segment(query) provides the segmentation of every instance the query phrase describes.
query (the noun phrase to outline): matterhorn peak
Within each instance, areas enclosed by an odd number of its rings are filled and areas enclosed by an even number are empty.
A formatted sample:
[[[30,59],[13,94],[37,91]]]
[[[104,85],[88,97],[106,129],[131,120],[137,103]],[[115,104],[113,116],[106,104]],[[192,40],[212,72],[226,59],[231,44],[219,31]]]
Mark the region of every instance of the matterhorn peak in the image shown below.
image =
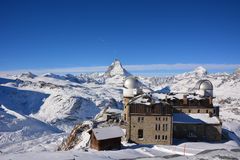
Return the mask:
[[[195,75],[199,76],[203,76],[208,74],[207,69],[201,66],[200,66],[196,68],[195,68],[193,72],[194,74],[195,72]]]
[[[118,59],[115,59],[111,65],[110,65],[105,73],[106,76],[108,76],[112,77],[116,75],[127,76],[132,75],[124,69],[121,63]]]

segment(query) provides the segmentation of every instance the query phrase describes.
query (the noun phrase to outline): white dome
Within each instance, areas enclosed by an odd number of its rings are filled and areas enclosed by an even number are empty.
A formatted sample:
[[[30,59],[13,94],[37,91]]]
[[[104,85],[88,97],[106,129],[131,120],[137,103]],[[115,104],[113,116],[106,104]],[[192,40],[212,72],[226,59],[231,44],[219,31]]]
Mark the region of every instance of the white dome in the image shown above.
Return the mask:
[[[211,82],[208,80],[201,80],[199,81],[198,81],[195,87],[195,89],[202,90],[213,90],[213,86]]]
[[[137,79],[134,77],[130,77],[126,79],[124,83],[124,87],[128,89],[132,89],[137,88],[139,87],[139,83]]]

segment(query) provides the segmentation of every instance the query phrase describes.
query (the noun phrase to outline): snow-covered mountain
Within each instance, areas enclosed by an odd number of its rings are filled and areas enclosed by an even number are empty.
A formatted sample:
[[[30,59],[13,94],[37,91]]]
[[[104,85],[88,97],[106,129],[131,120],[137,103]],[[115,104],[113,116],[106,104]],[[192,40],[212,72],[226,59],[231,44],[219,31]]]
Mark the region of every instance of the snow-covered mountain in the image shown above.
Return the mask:
[[[14,75],[4,74],[0,75],[0,102],[3,106],[0,109],[0,127],[4,126],[0,131],[0,136],[1,140],[0,151],[4,152],[4,147],[11,144],[12,140],[10,135],[14,135],[17,132],[25,134],[17,134],[22,141],[30,139],[26,135],[33,133],[31,139],[39,139],[39,137],[63,131],[69,132],[74,125],[85,120],[93,119],[101,110],[107,107],[118,109],[122,109],[122,88],[124,79],[131,74],[124,68],[119,60],[115,60],[108,68],[105,73],[96,73],[76,75],[66,74],[68,75],[58,75],[50,73],[42,75],[35,75],[29,72],[18,75]],[[165,90],[175,92],[192,92],[197,81],[201,79],[208,79],[214,84],[214,104],[220,106],[220,115],[223,121],[223,126],[229,130],[235,132],[240,138],[240,69],[237,69],[233,74],[223,73],[209,74],[205,68],[198,66],[195,70],[174,76],[164,77],[149,77],[139,76],[138,78],[143,85],[155,90]],[[19,147],[23,150],[19,145],[13,152],[18,152]],[[12,126],[9,128],[16,128],[16,130],[10,130],[7,126]],[[34,132],[35,128],[38,134]],[[50,139],[44,139],[47,141]]]
[[[113,63],[110,65],[105,73],[106,76],[111,77],[118,75],[123,76],[130,76],[131,74],[123,68],[121,62],[117,59],[115,59]]]

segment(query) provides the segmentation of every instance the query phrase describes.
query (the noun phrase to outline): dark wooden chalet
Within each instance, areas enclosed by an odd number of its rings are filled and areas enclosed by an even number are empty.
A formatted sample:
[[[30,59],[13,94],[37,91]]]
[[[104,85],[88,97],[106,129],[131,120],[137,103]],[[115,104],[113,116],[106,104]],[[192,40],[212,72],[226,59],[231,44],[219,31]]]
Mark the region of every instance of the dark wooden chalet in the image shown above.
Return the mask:
[[[120,149],[121,147],[121,138],[124,134],[121,128],[117,126],[112,126],[114,127],[110,127],[98,128],[92,129],[90,133],[91,135],[90,147],[97,150],[105,150]]]

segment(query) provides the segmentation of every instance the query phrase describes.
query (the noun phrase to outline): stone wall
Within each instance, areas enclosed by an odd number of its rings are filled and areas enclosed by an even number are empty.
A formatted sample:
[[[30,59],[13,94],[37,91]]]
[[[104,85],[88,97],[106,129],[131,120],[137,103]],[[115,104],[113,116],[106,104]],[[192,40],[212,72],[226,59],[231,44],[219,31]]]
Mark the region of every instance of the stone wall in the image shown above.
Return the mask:
[[[143,144],[172,144],[172,116],[146,116],[136,115],[132,115],[131,118],[131,125],[130,140],[136,143]],[[138,136],[139,132],[138,134],[139,129],[142,129],[143,131],[143,138],[139,138]],[[160,129],[159,127],[160,124]]]

